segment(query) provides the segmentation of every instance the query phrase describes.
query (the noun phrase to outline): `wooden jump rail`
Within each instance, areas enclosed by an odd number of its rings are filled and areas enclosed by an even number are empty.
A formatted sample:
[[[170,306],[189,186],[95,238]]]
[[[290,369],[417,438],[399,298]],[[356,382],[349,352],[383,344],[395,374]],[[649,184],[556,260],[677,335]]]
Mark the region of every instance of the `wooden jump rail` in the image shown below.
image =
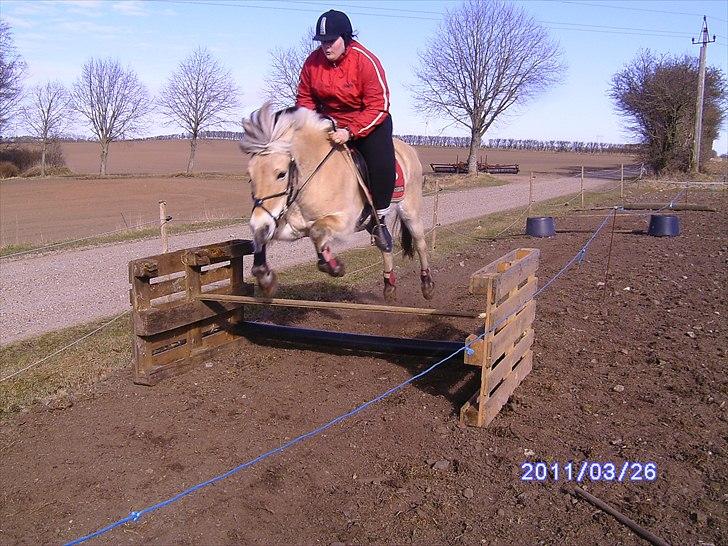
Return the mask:
[[[275,306],[301,308],[350,310],[361,311],[371,311],[388,313],[409,314],[432,316],[460,317],[469,318],[485,318],[485,313],[480,313],[397,306],[373,304],[366,304],[309,300],[284,299],[276,298],[262,298],[247,296],[216,294],[211,295],[201,294],[195,298],[201,301],[229,302],[267,306]]]
[[[532,299],[537,283],[538,249],[515,250],[472,275],[470,281],[470,292],[485,299],[483,313],[368,304],[297,300],[253,297],[254,285],[243,282],[244,257],[253,254],[252,242],[245,240],[232,240],[131,261],[129,265],[130,297],[133,309],[133,379],[137,384],[154,385],[163,378],[179,374],[236,346],[248,333],[277,327],[244,321],[245,305],[269,305],[315,309],[330,309],[474,318],[482,321],[483,326],[466,340],[472,344],[464,362],[481,368],[481,387],[461,409],[460,420],[468,425],[486,426],[531,369],[535,305]],[[439,352],[457,350],[456,342],[404,339],[310,330],[306,333],[302,330],[287,335],[310,337],[315,333],[331,342],[371,348],[375,352],[401,352],[403,347],[421,344]],[[283,338],[292,327],[269,333]],[[474,341],[482,332],[487,332],[483,339]]]

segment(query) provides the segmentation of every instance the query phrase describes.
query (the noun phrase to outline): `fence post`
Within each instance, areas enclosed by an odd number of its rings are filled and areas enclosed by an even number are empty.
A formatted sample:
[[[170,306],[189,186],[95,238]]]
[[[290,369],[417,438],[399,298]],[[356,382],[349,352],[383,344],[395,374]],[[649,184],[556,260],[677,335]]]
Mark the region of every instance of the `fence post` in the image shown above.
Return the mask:
[[[639,176],[638,177],[636,183],[637,190],[639,193],[640,189],[640,182],[642,179],[644,171],[644,163],[641,163]]]
[[[167,226],[167,216],[166,201],[159,201],[159,208],[160,228],[162,244],[163,253],[169,253],[169,246]]]
[[[438,218],[439,195],[440,189],[439,180],[440,179],[436,178],[435,183],[435,194],[433,210],[433,224],[432,233],[431,250],[434,251],[436,244],[436,230]]]
[[[533,171],[530,172],[529,187],[529,194],[528,211],[528,215],[530,215],[533,201],[533,182],[534,178]]]
[[[623,201],[624,197],[624,165],[622,162],[621,167],[620,188],[620,197]]]
[[[582,164],[581,169],[581,207],[583,210],[584,206],[584,167]]]

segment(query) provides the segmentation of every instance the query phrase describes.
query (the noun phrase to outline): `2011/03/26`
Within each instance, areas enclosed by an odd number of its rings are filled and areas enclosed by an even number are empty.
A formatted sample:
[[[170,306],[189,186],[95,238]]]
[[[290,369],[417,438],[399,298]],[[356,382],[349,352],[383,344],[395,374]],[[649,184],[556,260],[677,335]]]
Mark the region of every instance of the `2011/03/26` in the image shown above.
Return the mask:
[[[549,464],[545,462],[524,462],[521,466],[521,481],[556,481],[560,480],[582,482],[586,480],[593,481],[614,481],[621,482],[626,481],[639,482],[643,481],[652,482],[656,480],[658,476],[657,464],[653,462],[635,462],[626,461],[621,464],[610,462],[584,461],[580,463],[569,462],[564,464],[557,462]]]

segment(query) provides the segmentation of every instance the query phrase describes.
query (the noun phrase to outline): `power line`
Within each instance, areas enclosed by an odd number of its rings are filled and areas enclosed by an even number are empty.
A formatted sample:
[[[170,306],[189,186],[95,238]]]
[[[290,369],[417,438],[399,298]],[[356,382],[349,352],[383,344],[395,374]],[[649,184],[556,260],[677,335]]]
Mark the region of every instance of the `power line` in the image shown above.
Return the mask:
[[[679,38],[692,36],[690,34],[668,30],[596,25],[554,21],[540,21],[535,21],[548,26],[555,25],[565,25],[560,27],[550,27],[556,30],[573,30],[585,32],[602,33],[624,35],[637,35],[659,37],[674,37]],[[246,3],[229,3],[201,0],[156,0],[154,1],[175,4],[183,4],[228,7],[243,9],[263,9],[283,11],[290,11],[312,13],[318,13],[320,10],[302,7],[298,8],[289,6],[269,5],[262,5]],[[443,17],[432,17],[409,15],[398,15],[368,11],[348,11],[348,13],[359,15],[398,19],[441,21]],[[427,14],[439,14],[439,12],[420,10],[405,10],[372,6],[362,6],[355,9],[380,10]],[[300,5],[310,5],[314,6],[323,4],[314,2],[300,1],[293,4]]]
[[[633,11],[680,15],[699,16],[703,16],[703,14],[694,12],[681,12],[665,10],[660,10],[645,8],[628,7],[623,5],[619,6],[601,3],[598,4],[573,0],[559,0],[560,3],[586,6],[604,8],[628,10]],[[728,23],[728,19],[723,19],[715,17],[716,20]]]
[[[416,10],[403,9],[399,8],[389,8],[378,6],[368,5],[366,6],[362,6],[363,8],[377,10],[386,11],[414,13],[425,14],[441,15],[444,14],[440,11]],[[323,2],[315,2],[299,0],[294,0],[288,3],[297,4],[302,4],[316,6],[329,6],[331,3]],[[357,7],[356,9],[361,9],[361,7]]]
[[[556,21],[539,20],[538,22],[542,24],[549,25],[553,24],[558,25],[564,25],[578,27],[586,27],[584,28],[575,28],[575,30],[604,29],[600,32],[605,32],[608,30],[635,31],[641,34],[645,33],[649,33],[654,36],[659,36],[663,35],[667,37],[684,37],[693,36],[689,33],[664,30],[651,28],[651,29],[628,27],[622,27],[598,25],[594,25],[583,23],[571,23]]]
[[[154,1],[176,4],[185,4],[228,7],[247,9],[260,9],[284,11],[304,12],[309,13],[320,13],[320,10],[305,8],[299,8],[279,6],[250,4],[249,3],[241,4],[232,4],[217,2],[212,2],[197,0],[156,0]],[[421,20],[440,21],[440,18],[428,17],[422,17],[407,15],[398,15],[380,14],[368,12],[363,12],[349,11],[348,13],[357,15],[374,16],[388,18]]]

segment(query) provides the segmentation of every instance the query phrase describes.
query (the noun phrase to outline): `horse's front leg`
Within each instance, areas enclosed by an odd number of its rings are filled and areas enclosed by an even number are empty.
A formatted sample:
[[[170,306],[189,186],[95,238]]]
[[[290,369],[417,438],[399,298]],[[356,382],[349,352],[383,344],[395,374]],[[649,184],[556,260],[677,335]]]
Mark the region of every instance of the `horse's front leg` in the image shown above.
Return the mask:
[[[315,221],[309,230],[309,236],[313,242],[317,252],[318,260],[317,266],[319,270],[328,274],[333,277],[342,277],[345,273],[345,267],[343,262],[335,256],[330,247],[330,242],[332,241],[334,233],[342,230],[341,222],[337,217],[328,216]]]
[[[263,244],[260,251],[254,253],[254,264],[251,270],[251,273],[257,280],[262,293],[266,297],[272,297],[277,290],[278,286],[277,276],[274,270],[270,269],[267,263],[266,256],[266,249],[267,245]]]

